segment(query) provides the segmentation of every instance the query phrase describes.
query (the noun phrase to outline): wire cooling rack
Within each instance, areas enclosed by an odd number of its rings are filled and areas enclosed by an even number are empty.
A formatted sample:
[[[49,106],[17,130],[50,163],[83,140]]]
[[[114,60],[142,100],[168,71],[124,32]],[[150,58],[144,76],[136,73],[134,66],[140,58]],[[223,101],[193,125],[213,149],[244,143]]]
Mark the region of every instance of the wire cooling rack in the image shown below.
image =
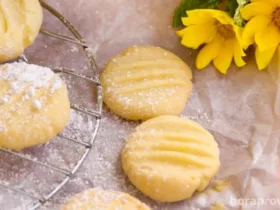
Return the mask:
[[[28,197],[34,201],[34,205],[28,209],[33,210],[37,209],[43,205],[59,191],[75,174],[88,155],[91,149],[96,138],[97,132],[99,128],[100,124],[102,109],[102,88],[96,76],[97,72],[96,71],[97,67],[94,59],[92,55],[89,50],[88,46],[76,29],[72,25],[69,21],[53,8],[43,1],[41,0],[41,6],[61,21],[70,31],[74,36],[74,37],[67,36],[49,31],[50,30],[41,29],[40,32],[42,34],[81,46],[85,52],[88,58],[89,63],[93,71],[92,70],[93,77],[88,77],[80,74],[72,70],[67,69],[63,68],[59,68],[53,69],[54,72],[59,73],[64,73],[90,82],[97,86],[96,92],[97,96],[97,101],[96,110],[87,109],[79,105],[75,104],[71,104],[71,108],[79,112],[83,113],[92,117],[96,118],[96,121],[93,133],[90,142],[84,142],[83,140],[65,136],[65,135],[59,133],[59,137],[65,139],[65,141],[70,141],[76,144],[84,147],[84,152],[81,157],[81,158],[74,167],[70,170],[66,170],[37,160],[29,156],[16,152],[1,148],[0,147],[0,151],[16,156],[19,158],[26,160],[55,171],[62,174],[65,177],[62,182],[55,187],[51,192],[45,195],[37,196],[20,189],[15,188],[4,182],[0,182],[0,186],[10,190]],[[23,54],[20,59],[25,62],[28,62],[28,58]]]

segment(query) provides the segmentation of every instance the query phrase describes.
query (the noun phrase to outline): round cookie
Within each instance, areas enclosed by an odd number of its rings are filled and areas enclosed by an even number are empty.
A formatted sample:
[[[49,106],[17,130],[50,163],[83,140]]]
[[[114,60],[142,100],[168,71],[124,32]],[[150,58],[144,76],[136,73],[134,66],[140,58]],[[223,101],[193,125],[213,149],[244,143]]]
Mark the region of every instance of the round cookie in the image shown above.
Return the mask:
[[[91,189],[86,191],[85,191],[73,196],[62,208],[61,210],[150,210],[150,208],[135,198],[127,194],[121,192],[111,191],[107,191],[99,189]]]
[[[155,200],[163,202],[174,202],[183,200],[192,196],[195,191],[201,191],[205,189],[218,170],[220,165],[219,156],[219,148],[212,135],[198,124],[192,121],[175,116],[161,116],[147,121],[137,127],[135,132],[128,137],[126,144],[122,153],[122,166],[124,171],[132,183],[141,191],[146,195]]]
[[[145,120],[162,115],[177,115],[181,114],[192,91],[192,73],[188,66],[178,57],[172,53],[161,48],[150,46],[134,46],[125,50],[111,59],[106,66],[101,76],[101,82],[103,87],[104,101],[109,108],[117,115],[130,120]]]
[[[41,26],[43,18],[42,8],[38,0],[0,0],[0,58],[0,62],[4,62],[15,58],[22,54],[25,48],[32,44],[37,36]]]
[[[70,105],[66,86],[62,80],[48,68],[38,66],[24,63],[13,63],[0,66],[0,147],[14,150],[18,150],[35,145],[44,143],[57,135],[67,124],[70,116]]]

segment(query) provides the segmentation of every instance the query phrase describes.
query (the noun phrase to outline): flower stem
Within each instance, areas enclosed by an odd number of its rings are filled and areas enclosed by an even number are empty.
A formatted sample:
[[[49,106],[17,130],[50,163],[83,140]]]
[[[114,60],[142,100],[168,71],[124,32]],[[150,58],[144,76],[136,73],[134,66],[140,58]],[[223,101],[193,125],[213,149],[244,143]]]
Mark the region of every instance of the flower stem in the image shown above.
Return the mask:
[[[238,7],[236,10],[236,12],[234,16],[235,25],[236,23],[239,26],[244,27],[245,23],[245,22],[241,15],[240,11],[245,5],[249,3],[250,0],[237,0],[239,6]]]

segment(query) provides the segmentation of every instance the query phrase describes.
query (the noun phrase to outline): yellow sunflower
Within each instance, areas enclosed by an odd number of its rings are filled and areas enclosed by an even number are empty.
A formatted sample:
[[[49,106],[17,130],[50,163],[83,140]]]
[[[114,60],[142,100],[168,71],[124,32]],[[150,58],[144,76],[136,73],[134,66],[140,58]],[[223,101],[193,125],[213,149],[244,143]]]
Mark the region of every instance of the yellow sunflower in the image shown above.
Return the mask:
[[[246,25],[243,34],[243,40],[245,49],[254,43],[257,45],[256,52],[256,59],[259,70],[265,69],[271,61],[276,50],[280,42],[280,0],[251,0],[252,3],[248,4],[241,10],[241,14],[244,19],[249,21]]]
[[[222,73],[225,74],[230,66],[234,57],[235,62],[238,67],[241,67],[245,65],[245,63],[242,57],[245,56],[242,45],[241,36],[242,32],[242,28],[234,24],[233,19],[225,12],[217,10],[207,9],[199,9],[197,10],[192,10],[187,12],[188,17],[182,18],[183,24],[188,27],[182,30],[177,32],[178,36],[182,37],[181,43],[185,46],[191,48],[196,49],[202,45],[206,44],[199,53],[196,61],[196,65],[198,69],[202,69],[209,65],[213,59],[214,66]]]

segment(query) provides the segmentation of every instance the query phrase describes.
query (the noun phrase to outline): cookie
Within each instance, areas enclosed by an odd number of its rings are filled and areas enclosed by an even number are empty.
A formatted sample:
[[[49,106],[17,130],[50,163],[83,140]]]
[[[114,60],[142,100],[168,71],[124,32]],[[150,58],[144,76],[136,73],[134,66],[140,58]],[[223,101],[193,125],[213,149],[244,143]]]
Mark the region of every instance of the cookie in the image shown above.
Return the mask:
[[[70,104],[68,96],[68,92],[65,83],[55,74],[48,68],[24,63],[23,63],[13,63],[0,66],[0,147],[14,150],[18,150],[35,145],[44,143],[56,136],[68,123],[70,115]]]
[[[23,53],[24,49],[32,44],[37,36],[39,32],[42,23],[43,17],[42,8],[38,0],[0,0],[0,63],[14,59]]]
[[[106,66],[101,76],[101,82],[104,89],[104,101],[109,108],[117,115],[129,120],[145,120],[162,115],[177,115],[181,114],[192,91],[192,73],[188,66],[178,57],[172,53],[161,48],[150,46],[134,46],[125,50],[111,59]]]
[[[146,195],[155,200],[163,202],[177,202],[191,197],[194,192],[204,190],[217,172],[220,166],[218,145],[211,134],[201,126],[193,121],[184,119],[176,116],[161,116],[149,120],[138,126],[134,132],[128,138],[122,153],[122,166],[124,171],[132,183],[142,192]]]

